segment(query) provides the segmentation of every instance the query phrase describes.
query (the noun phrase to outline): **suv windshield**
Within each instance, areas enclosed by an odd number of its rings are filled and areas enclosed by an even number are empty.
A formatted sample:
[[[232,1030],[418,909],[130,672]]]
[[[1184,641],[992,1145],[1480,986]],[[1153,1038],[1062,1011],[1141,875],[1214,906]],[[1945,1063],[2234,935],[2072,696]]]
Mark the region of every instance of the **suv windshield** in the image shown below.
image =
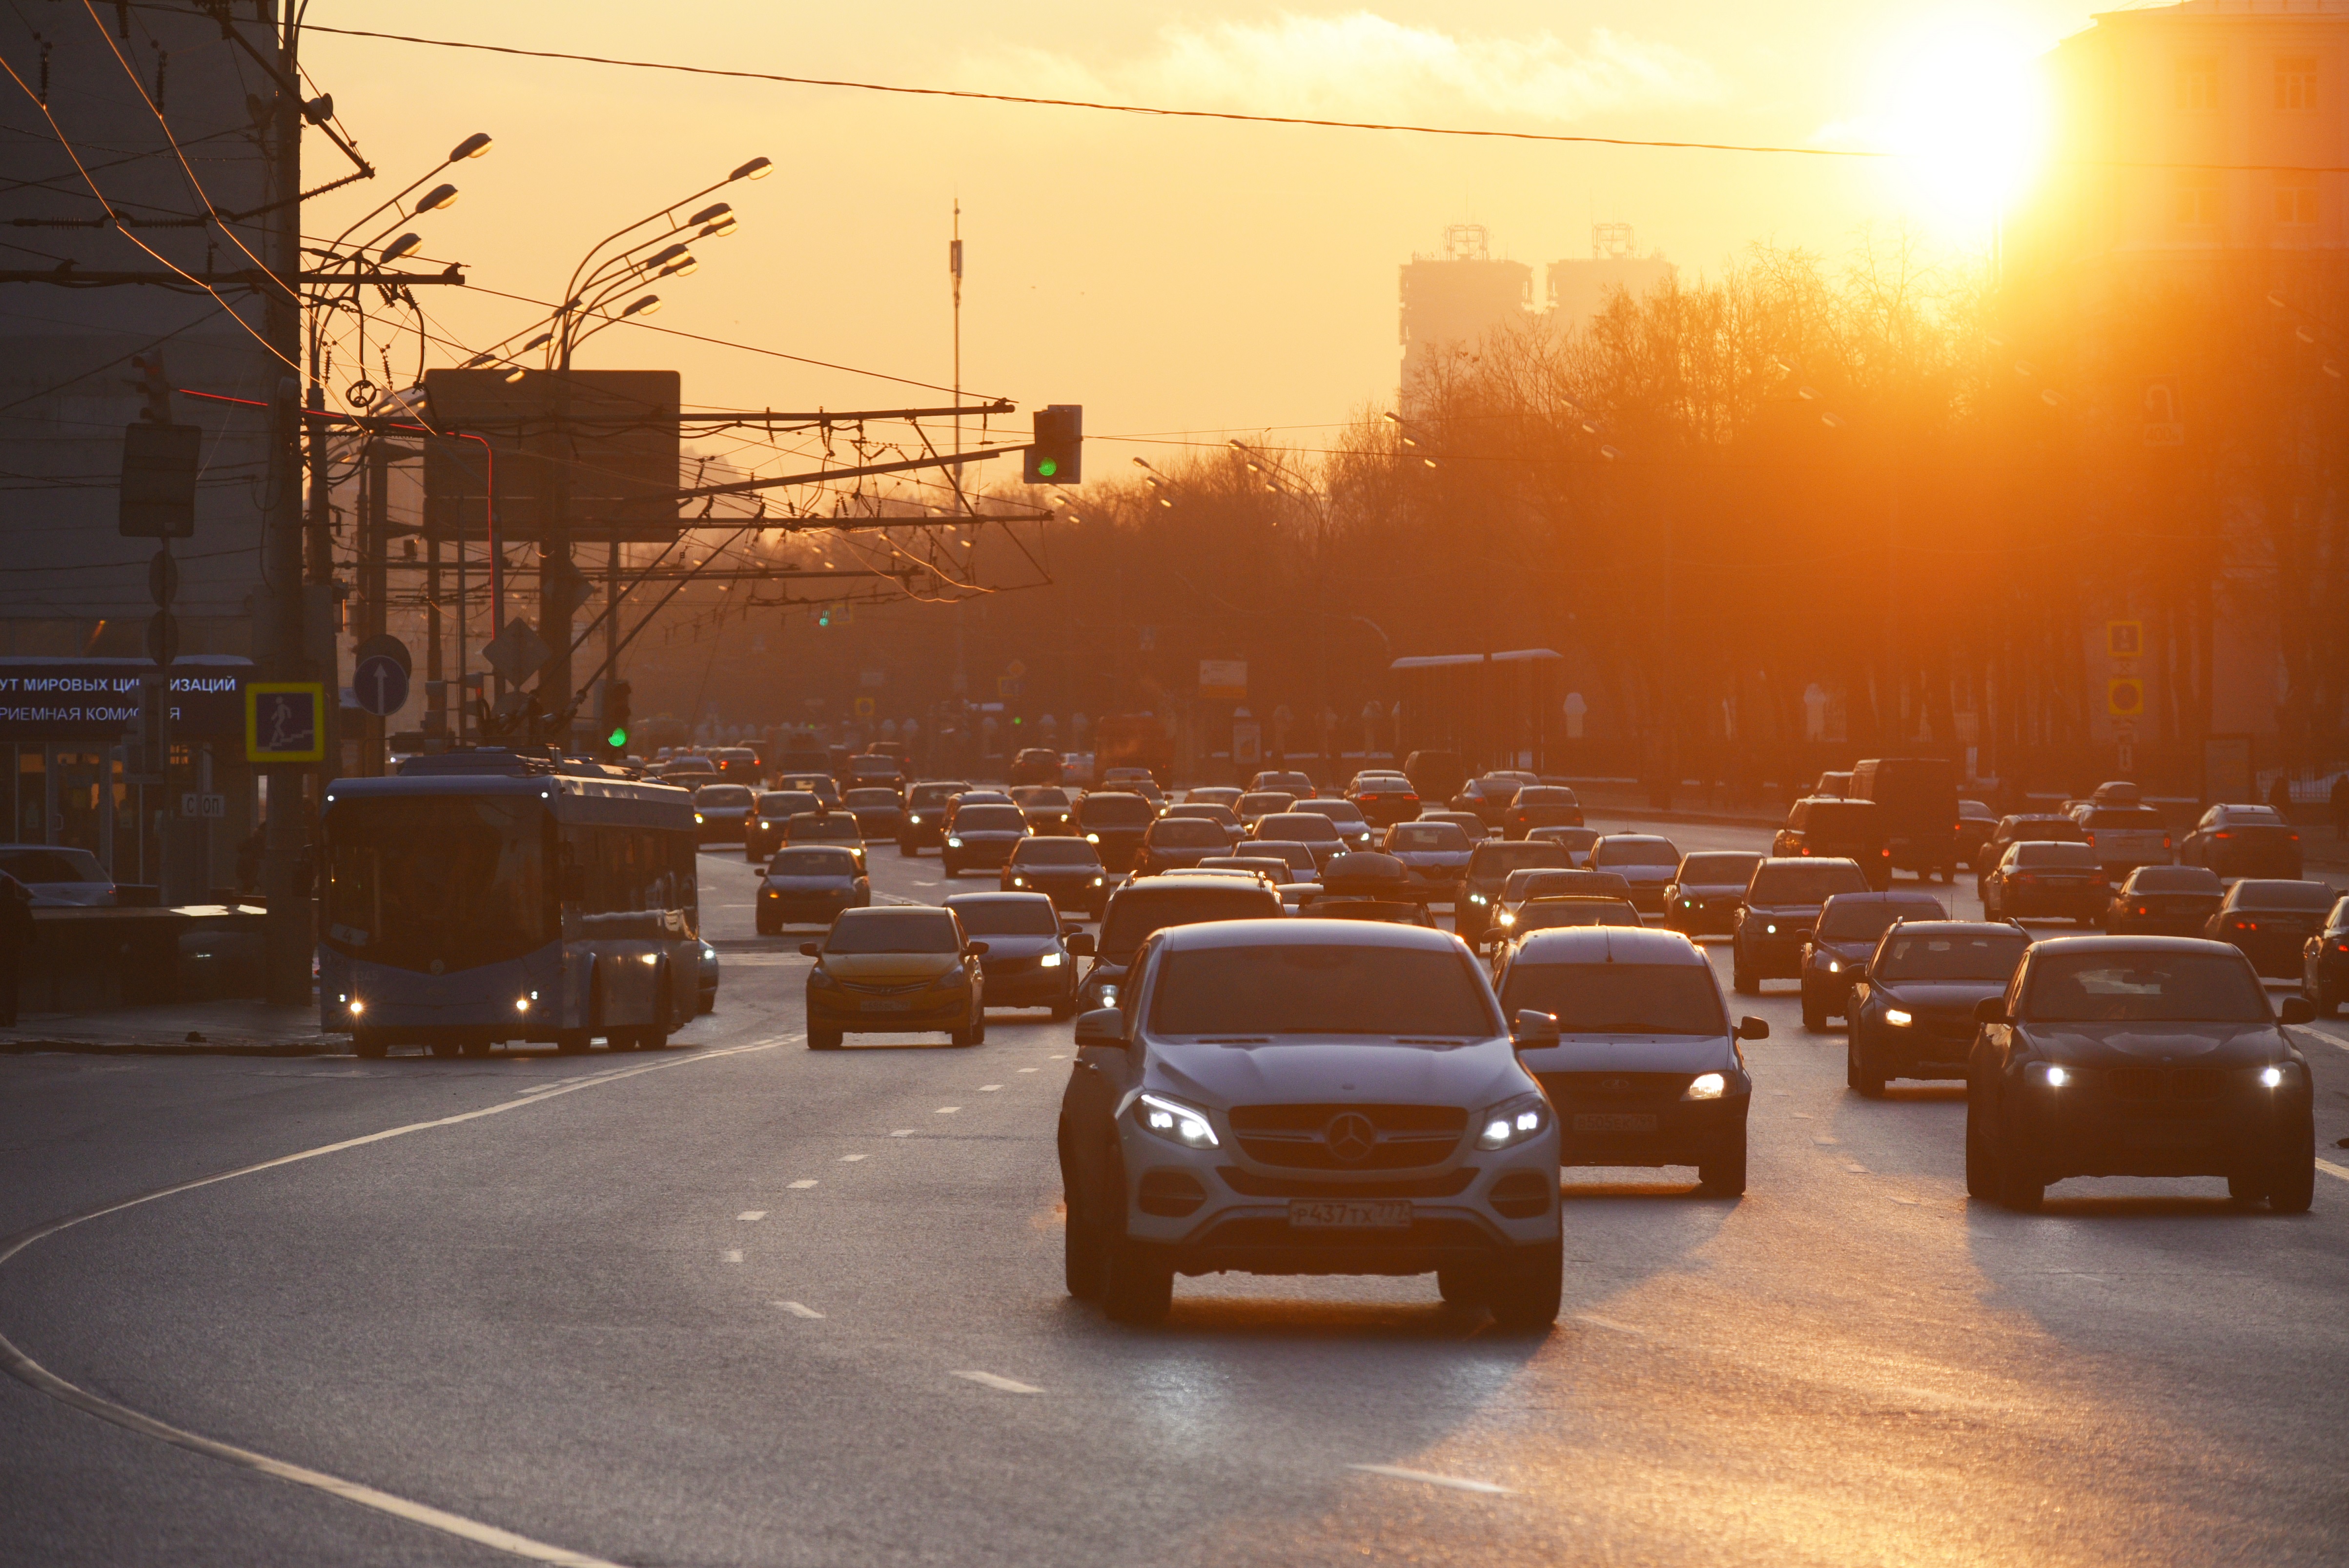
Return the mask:
[[[857,874],[854,857],[846,851],[823,849],[789,849],[779,852],[772,857],[768,867],[768,874],[774,876],[802,876],[853,877]]]
[[[816,811],[822,804],[813,794],[805,791],[792,790],[769,792],[759,797],[758,809],[761,815],[768,817],[786,817],[801,811]]]
[[[2266,997],[2247,962],[2236,954],[2166,951],[2118,954],[2104,952],[2044,955],[2034,964],[2020,1016],[2032,1022],[2218,1022],[2260,1024],[2271,1019]]]
[[[1865,902],[1831,903],[1824,913],[1816,931],[1820,938],[1839,941],[1855,941],[1879,937],[1899,920],[1948,920],[1949,914],[1937,903],[1929,900],[1909,901],[1869,900]]]
[[[1390,850],[1410,851],[1466,851],[1471,846],[1465,835],[1458,826],[1450,823],[1402,824],[1393,829],[1388,842]]]
[[[861,830],[854,817],[845,813],[811,813],[796,814],[786,822],[786,839],[794,841],[831,841],[862,839]]]
[[[1341,837],[1336,825],[1330,818],[1318,813],[1299,811],[1277,813],[1260,819],[1256,836],[1267,840],[1281,840],[1302,842],[1337,842]]]
[[[702,787],[695,795],[695,803],[698,809],[748,809],[752,803],[751,790],[746,786],[712,784]]]
[[[1230,842],[1228,833],[1214,820],[1195,818],[1166,818],[1155,822],[1146,833],[1147,841],[1156,848],[1226,848]]]
[[[954,903],[952,908],[968,935],[978,938],[997,935],[1052,936],[1059,935],[1060,923],[1051,903],[1039,896],[988,899],[985,897]]]
[[[1231,887],[1151,887],[1143,883],[1130,884],[1113,895],[1100,932],[1099,954],[1104,961],[1124,963],[1153,933],[1169,927],[1222,920],[1282,917],[1283,909],[1278,896],[1261,883],[1244,883],[1234,878]]]
[[[2239,910],[2318,912],[2329,909],[2336,895],[2329,884],[2302,881],[2262,880],[2240,882],[2236,885],[2230,907]]]
[[[1506,1014],[1526,1007],[1557,1016],[1562,1034],[1667,1035],[1724,1035],[1727,1027],[1717,985],[1709,967],[1697,965],[1586,964],[1518,964],[1509,968],[1501,997]]]
[[[964,807],[957,812],[954,820],[954,830],[957,834],[974,831],[1024,831],[1027,824],[1024,815],[1017,806],[982,804]]]
[[[899,803],[897,794],[892,789],[878,788],[856,788],[846,791],[843,797],[843,804],[853,808],[857,806],[874,807],[895,807]]]
[[[1909,980],[2007,982],[2030,944],[2021,933],[1987,931],[1978,934],[1940,934],[1897,936],[1887,945],[1874,970],[1875,977],[1887,981]]]
[[[1317,814],[1340,821],[1357,823],[1364,820],[1359,807],[1351,801],[1316,799],[1296,803],[1291,810],[1296,812]]]
[[[1749,905],[1792,905],[1822,904],[1835,893],[1867,892],[1867,883],[1857,866],[1847,861],[1794,862],[1764,862],[1755,870],[1745,897]]]
[[[1594,849],[1592,865],[1602,867],[1625,866],[1661,866],[1676,868],[1682,857],[1671,841],[1661,839],[1632,839],[1610,837],[1600,840]]]
[[[1154,1034],[1253,1037],[1311,1035],[1476,1038],[1501,1033],[1483,984],[1464,953],[1371,944],[1277,944],[1193,949],[1167,954],[1158,967],[1150,1021]]]
[[[2203,867],[2166,866],[2140,868],[2134,875],[2130,884],[2135,891],[2146,892],[2186,892],[2217,894],[2222,892],[2222,885],[2215,873]]]
[[[2023,841],[2014,850],[2014,863],[2020,867],[2069,870],[2095,870],[2100,865],[2093,846],[2064,842]]]
[[[1727,852],[1704,852],[1687,855],[1681,865],[1679,880],[1683,885],[1744,886],[1764,857],[1756,853]]]
[[[966,790],[969,786],[960,782],[927,782],[914,786],[908,793],[907,803],[915,807],[926,807],[942,804],[956,795]]]
[[[1015,849],[1010,863],[1017,866],[1090,866],[1097,869],[1102,865],[1095,847],[1081,840],[1053,837],[1023,840]]]
[[[831,954],[950,953],[958,951],[955,915],[943,909],[895,908],[844,911],[836,920],[825,941],[824,951]]]
[[[1086,828],[1117,828],[1144,826],[1154,820],[1155,813],[1150,803],[1140,795],[1109,792],[1085,795],[1079,803],[1079,819]]]
[[[1468,872],[1474,878],[1487,879],[1504,877],[1512,871],[1532,867],[1571,868],[1572,858],[1566,847],[1553,842],[1534,841],[1486,841],[1475,844]]]
[[[1069,805],[1069,797],[1061,788],[1050,786],[1021,786],[1010,791],[1015,800],[1024,806],[1034,807]]]

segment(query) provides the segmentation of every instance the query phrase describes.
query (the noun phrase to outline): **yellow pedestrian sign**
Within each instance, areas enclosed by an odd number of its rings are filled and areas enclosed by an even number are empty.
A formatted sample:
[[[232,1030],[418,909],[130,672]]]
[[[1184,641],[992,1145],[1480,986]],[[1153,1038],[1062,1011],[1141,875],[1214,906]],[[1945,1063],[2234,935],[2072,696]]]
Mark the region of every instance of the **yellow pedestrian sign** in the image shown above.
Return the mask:
[[[2109,620],[2106,624],[2108,657],[2115,659],[2136,659],[2143,655],[2143,622],[2138,620]]]
[[[247,761],[261,763],[313,763],[325,759],[325,686],[317,683],[249,683],[245,687],[245,753]]]

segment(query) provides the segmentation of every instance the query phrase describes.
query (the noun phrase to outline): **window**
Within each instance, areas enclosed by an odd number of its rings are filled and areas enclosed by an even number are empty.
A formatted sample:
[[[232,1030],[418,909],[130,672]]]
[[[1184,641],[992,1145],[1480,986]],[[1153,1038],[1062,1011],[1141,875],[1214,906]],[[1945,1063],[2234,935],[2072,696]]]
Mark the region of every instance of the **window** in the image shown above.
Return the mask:
[[[2315,108],[2316,84],[2316,60],[2308,57],[2284,57],[2276,60],[2274,82],[2275,108],[2280,112],[2308,112]]]
[[[2220,184],[2216,172],[2199,170],[2182,170],[2178,173],[2173,191],[2173,217],[2178,225],[2190,227],[2213,227],[2220,222]]]
[[[2218,77],[2216,61],[2209,57],[2187,57],[2179,60],[2177,68],[2177,106],[2181,111],[2199,112],[2212,110],[2218,107]]]
[[[2318,188],[2315,175],[2280,171],[2274,190],[2274,218],[2278,225],[2308,226],[2317,223]]]

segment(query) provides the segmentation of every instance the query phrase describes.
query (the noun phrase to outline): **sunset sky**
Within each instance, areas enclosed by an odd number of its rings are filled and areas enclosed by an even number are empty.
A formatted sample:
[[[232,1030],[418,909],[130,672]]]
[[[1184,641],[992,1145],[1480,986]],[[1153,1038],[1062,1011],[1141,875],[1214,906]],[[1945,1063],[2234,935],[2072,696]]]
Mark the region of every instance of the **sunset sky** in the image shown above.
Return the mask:
[[[1154,119],[698,77],[308,34],[304,63],[388,179],[316,202],[310,224],[329,234],[478,129],[497,137],[494,153],[455,172],[462,201],[417,222],[428,256],[465,261],[476,284],[549,299],[589,242],[758,153],[776,160],[774,177],[731,189],[742,231],[699,245],[700,272],[666,284],[658,325],[934,382],[950,376],[947,242],[952,201],[965,208],[965,385],[1022,401],[1085,403],[1089,437],[1311,428],[1393,396],[1397,265],[1461,220],[1488,224],[1497,255],[1540,264],[1588,253],[1592,221],[1621,220],[1684,268],[1705,273],[1758,240],[1843,254],[1866,225],[1909,222],[1952,248],[1977,247],[2027,133],[2029,62],[2091,15],[2064,0],[1890,6],[1844,0],[1659,0],[1631,8],[1479,0],[1357,6],[864,4],[851,7],[691,0],[656,8],[592,0],[412,1],[399,9],[316,0],[313,23],[804,76],[1223,109],[1650,138],[1896,149],[1926,156],[1906,163],[1532,144]],[[885,406],[916,394],[892,384],[616,328],[586,350],[585,365],[682,367],[689,404]],[[479,346],[524,324],[528,307],[449,290],[429,304],[453,335]],[[331,150],[311,139],[310,181],[331,170]]]

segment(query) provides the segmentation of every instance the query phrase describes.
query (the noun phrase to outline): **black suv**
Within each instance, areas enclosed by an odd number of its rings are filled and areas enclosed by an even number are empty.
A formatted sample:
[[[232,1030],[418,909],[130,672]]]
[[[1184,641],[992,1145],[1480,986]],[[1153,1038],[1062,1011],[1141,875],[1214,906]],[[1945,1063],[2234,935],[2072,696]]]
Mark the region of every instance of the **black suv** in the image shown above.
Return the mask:
[[[1771,858],[1757,864],[1736,914],[1733,930],[1733,988],[1741,994],[1754,994],[1765,978],[1800,978],[1803,952],[1824,904],[1835,894],[1871,891],[1857,865],[1847,859]]]
[[[1881,892],[1890,885],[1891,861],[1881,810],[1874,802],[1808,796],[1793,803],[1785,825],[1775,833],[1770,855],[1785,858],[1847,858],[1860,868],[1870,887]]]
[[[1095,847],[1104,866],[1112,873],[1130,871],[1147,829],[1157,820],[1157,811],[1149,800],[1138,793],[1106,789],[1087,791],[1078,799],[1074,822],[1080,835]]]

